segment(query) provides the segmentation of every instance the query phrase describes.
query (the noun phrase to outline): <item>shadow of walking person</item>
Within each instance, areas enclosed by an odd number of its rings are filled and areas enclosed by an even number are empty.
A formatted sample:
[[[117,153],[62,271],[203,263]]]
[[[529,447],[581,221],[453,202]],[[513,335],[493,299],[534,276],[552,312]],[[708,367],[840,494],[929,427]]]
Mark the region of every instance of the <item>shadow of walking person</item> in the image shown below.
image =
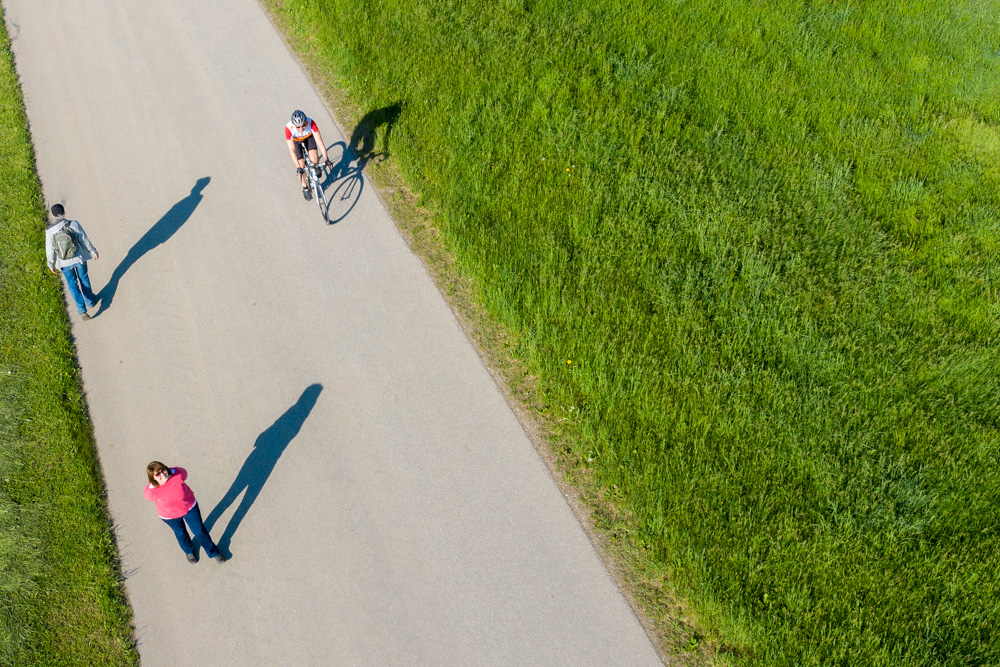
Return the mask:
[[[111,278],[99,294],[100,308],[95,315],[100,315],[111,306],[120,281],[126,272],[140,259],[151,250],[167,241],[189,218],[202,199],[202,191],[210,181],[210,177],[203,177],[197,181],[190,194],[171,207],[132,247],[126,256],[115,269]]]
[[[371,159],[377,157],[381,160],[385,160],[390,156],[389,147],[389,140],[391,132],[404,106],[403,102],[398,102],[389,106],[368,112],[360,121],[352,133],[348,151],[351,156],[361,162],[360,169]],[[382,136],[382,153],[375,153],[379,128],[385,126]]]
[[[314,406],[323,386],[317,383],[309,386],[294,405],[258,436],[250,453],[229,489],[204,522],[208,531],[233,503],[241,492],[245,491],[242,501],[230,520],[223,534],[216,544],[228,558],[231,539],[265,484],[284,450],[297,434]]]

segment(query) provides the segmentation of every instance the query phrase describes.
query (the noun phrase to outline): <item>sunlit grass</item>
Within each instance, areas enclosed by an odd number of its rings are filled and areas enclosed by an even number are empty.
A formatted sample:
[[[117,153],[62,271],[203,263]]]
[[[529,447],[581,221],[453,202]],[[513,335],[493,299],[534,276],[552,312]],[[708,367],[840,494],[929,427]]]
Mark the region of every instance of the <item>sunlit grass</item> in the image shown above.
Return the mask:
[[[514,337],[516,353],[541,380],[549,407],[598,479],[633,517],[633,529],[718,639],[723,658],[735,664],[816,665],[987,665],[1000,663],[1000,538],[998,282],[1000,153],[999,5],[979,2],[796,2],[564,0],[509,2],[270,0],[312,60],[320,60],[365,111],[403,103],[389,149],[413,188],[435,215],[460,268],[475,279],[483,304]]]
[[[0,31],[0,232],[0,665],[137,665],[131,630],[131,614],[121,588],[116,549],[105,508],[104,491],[77,369],[59,279],[47,272],[44,256],[45,217],[20,93],[6,33]]]

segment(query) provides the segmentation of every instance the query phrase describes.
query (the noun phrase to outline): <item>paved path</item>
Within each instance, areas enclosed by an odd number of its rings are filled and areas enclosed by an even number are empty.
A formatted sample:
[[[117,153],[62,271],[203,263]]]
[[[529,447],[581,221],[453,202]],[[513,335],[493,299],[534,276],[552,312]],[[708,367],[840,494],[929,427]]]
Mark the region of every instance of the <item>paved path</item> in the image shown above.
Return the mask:
[[[325,227],[314,205],[301,199],[281,131],[294,107],[315,117],[329,144],[343,140],[306,77],[254,0],[4,0],[47,203],[60,202],[85,225],[102,256],[89,267],[104,300],[99,316],[87,323],[71,315],[145,665],[658,665],[660,660],[521,427],[419,261],[409,251],[371,187],[356,180],[344,220]],[[189,565],[142,492],[145,464],[154,458],[185,467],[214,535],[233,554],[230,563]]]

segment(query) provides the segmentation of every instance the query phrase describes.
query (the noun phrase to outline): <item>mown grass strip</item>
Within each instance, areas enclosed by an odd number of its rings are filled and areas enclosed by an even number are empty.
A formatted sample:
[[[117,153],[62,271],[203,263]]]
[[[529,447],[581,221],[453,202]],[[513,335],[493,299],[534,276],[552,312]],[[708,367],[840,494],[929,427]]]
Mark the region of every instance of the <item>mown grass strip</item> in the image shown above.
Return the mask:
[[[94,447],[59,279],[47,272],[44,259],[44,229],[46,221],[22,99],[6,32],[0,32],[0,229],[0,665],[138,665],[132,637],[131,613],[121,586],[116,547],[106,511],[103,482]]]
[[[632,539],[664,573],[668,589],[691,602],[705,637],[726,663],[784,665],[987,665],[1000,663],[1000,468],[1000,261],[1000,74],[1000,6],[971,0],[889,2],[536,0],[510,2],[267,0],[297,48],[346,91],[363,111],[401,107],[389,140],[379,139],[436,221],[460,272],[473,279],[480,302],[511,336],[514,352],[541,384],[547,414],[621,514]]]

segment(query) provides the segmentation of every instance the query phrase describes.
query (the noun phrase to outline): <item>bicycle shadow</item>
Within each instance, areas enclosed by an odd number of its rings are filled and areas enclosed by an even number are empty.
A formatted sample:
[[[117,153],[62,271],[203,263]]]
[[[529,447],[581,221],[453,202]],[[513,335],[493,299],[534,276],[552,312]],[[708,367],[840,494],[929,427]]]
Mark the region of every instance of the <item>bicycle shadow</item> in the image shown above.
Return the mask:
[[[178,229],[188,220],[203,198],[201,193],[210,181],[210,177],[203,177],[198,180],[189,194],[174,205],[131,247],[126,256],[117,266],[108,282],[97,295],[100,301],[100,308],[92,317],[98,316],[111,307],[121,279],[131,267],[150,251],[169,240]]]
[[[339,147],[341,154],[340,161],[336,163],[323,184],[325,190],[329,185],[334,187],[332,193],[327,193],[327,220],[330,225],[336,224],[347,217],[359,200],[364,188],[363,172],[368,163],[374,160],[381,163],[390,157],[389,142],[392,130],[404,107],[404,102],[397,103],[367,113],[358,124],[352,133],[349,145],[342,142],[337,142],[328,147],[328,156],[331,149]],[[381,128],[382,151],[377,153],[376,148]]]
[[[294,405],[258,436],[251,451],[229,489],[204,521],[207,531],[211,529],[241,493],[245,491],[243,498],[230,520],[221,538],[216,541],[218,547],[226,556],[230,556],[229,547],[233,536],[266,483],[280,457],[288,445],[296,436],[315,405],[322,388],[322,384],[316,383],[306,388]]]
[[[336,162],[326,178],[321,184],[326,194],[327,202],[327,224],[332,225],[336,224],[348,216],[359,200],[364,187],[363,169],[366,162],[356,159],[351,153],[345,142],[339,141],[328,147],[327,152],[329,157],[331,149],[340,148],[341,158]]]

